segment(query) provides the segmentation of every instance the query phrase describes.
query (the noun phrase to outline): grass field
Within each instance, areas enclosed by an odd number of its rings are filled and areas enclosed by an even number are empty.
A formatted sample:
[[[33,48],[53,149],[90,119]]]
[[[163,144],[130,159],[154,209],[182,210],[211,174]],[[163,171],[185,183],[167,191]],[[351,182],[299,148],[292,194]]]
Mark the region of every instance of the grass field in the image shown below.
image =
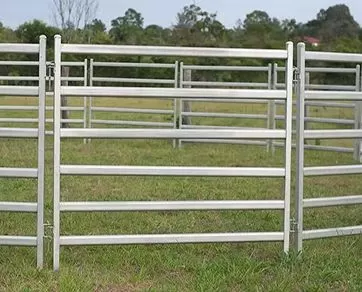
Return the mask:
[[[61,248],[61,272],[53,274],[51,258],[52,252],[51,229],[47,229],[46,248],[46,268],[40,272],[35,269],[35,249],[27,248],[0,247],[0,291],[362,291],[362,236],[327,239],[305,242],[303,255],[299,256],[292,252],[289,256],[282,255],[282,243],[175,245],[77,247]],[[282,199],[283,181],[278,179],[232,178],[147,178],[125,177],[64,177],[62,181],[62,201],[91,200],[179,200],[218,199]],[[170,141],[140,141],[94,140],[85,146],[80,139],[62,142],[62,163],[76,164],[143,165],[264,166],[281,166],[283,162],[283,150],[278,148],[274,156],[266,152],[265,147],[238,145],[189,144],[180,149],[173,149]],[[190,232],[277,231],[282,229],[283,217],[280,211],[234,211],[230,212],[168,212],[146,213],[67,213],[62,215],[61,234],[122,234]],[[305,212],[305,229],[362,225],[362,206],[344,207],[309,210]],[[307,178],[305,185],[305,197],[333,196],[346,194],[357,195],[362,193],[361,176]],[[36,141],[4,140],[0,141],[0,166],[36,166]],[[0,201],[34,201],[36,197],[36,181],[16,179],[0,179]],[[35,215],[0,213],[0,234],[35,234]],[[340,154],[316,151],[307,151],[306,164],[314,165],[353,164],[352,154]],[[46,221],[52,222],[52,139],[48,137],[46,143]],[[258,105],[210,105],[201,104],[193,106],[193,110],[265,113],[266,108]],[[95,104],[106,106],[139,106],[136,101],[107,99],[102,102],[95,100]],[[218,119],[220,125],[262,126],[262,122]],[[352,112],[320,109],[316,114],[320,116],[351,117]],[[31,99],[20,99],[1,98],[1,104],[33,104]],[[142,103],[141,107],[169,107],[170,103],[148,101]],[[0,117],[30,117],[35,114],[28,112],[19,113],[7,112]],[[100,119],[120,119],[118,114],[98,113]],[[122,115],[123,119],[139,119],[138,115]],[[160,117],[148,116],[149,120],[160,121]],[[204,124],[212,124],[212,119],[204,119]],[[171,116],[164,116],[162,120],[171,120]],[[201,123],[201,119],[193,119],[193,123]],[[344,141],[342,145],[352,145],[350,141]]]

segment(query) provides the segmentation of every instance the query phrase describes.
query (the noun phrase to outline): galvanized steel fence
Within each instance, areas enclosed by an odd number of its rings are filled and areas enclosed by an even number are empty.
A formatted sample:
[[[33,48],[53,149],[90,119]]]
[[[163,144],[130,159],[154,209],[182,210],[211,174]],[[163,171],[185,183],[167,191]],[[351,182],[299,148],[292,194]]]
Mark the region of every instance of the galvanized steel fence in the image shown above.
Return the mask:
[[[284,114],[280,114],[280,106],[284,106],[284,101],[219,99],[210,99],[204,98],[190,100],[186,99],[174,100],[172,108],[168,109],[156,109],[107,107],[103,106],[94,107],[90,100],[88,128],[92,128],[92,124],[113,126],[158,127],[165,127],[185,129],[194,129],[247,128],[238,126],[237,120],[251,120],[265,123],[263,128],[276,129],[285,118]],[[186,65],[182,62],[173,64],[95,62],[91,59],[90,74],[90,84],[104,84],[109,83],[127,85],[131,83],[138,86],[152,86],[156,84],[163,86],[171,85],[175,87],[188,88],[239,88],[280,89],[285,88],[285,80],[280,83],[280,73],[285,74],[285,68],[280,66],[276,63],[265,66],[231,66],[209,65]],[[361,68],[359,64],[354,68],[306,67],[307,89],[350,91],[359,91],[361,82]],[[318,102],[308,101],[305,106],[305,127],[316,124],[339,125],[358,129],[358,106],[354,103],[338,102]],[[170,68],[174,70],[174,79],[130,78],[117,78],[104,76],[98,77],[93,76],[97,68],[103,68]],[[265,73],[264,82],[231,82],[203,80],[192,80],[195,71],[206,72],[236,72]],[[234,104],[265,105],[265,113],[236,113],[200,111],[192,111],[194,103],[215,104],[225,103]],[[97,119],[93,117],[95,112],[148,114],[160,116],[165,115],[171,115],[172,122],[156,122],[139,120]],[[237,144],[244,144],[266,146],[267,151],[274,153],[276,147],[284,146],[280,142],[272,140],[266,141],[242,140],[196,139],[179,140],[179,147],[185,142]],[[354,74],[355,84],[348,85],[328,84],[313,84],[309,82],[311,74],[321,74],[336,74],[340,77]],[[355,112],[355,116],[350,118],[313,116],[311,109],[325,108],[348,109]],[[353,153],[356,160],[358,160],[357,144],[353,147],[346,147],[327,145],[320,145],[317,139],[312,145],[309,140],[308,149]],[[218,125],[217,119],[232,119],[237,123],[232,126]],[[204,125],[198,121],[211,118],[216,121],[211,125]],[[192,122],[193,118],[197,118],[198,122]],[[293,116],[294,121],[297,116]]]
[[[361,129],[359,122],[360,118],[359,113],[360,112],[358,103],[354,101],[343,100],[339,101],[320,101],[306,100],[304,104],[304,124],[305,130],[322,124],[332,126],[341,126],[353,129]],[[361,86],[362,81],[361,70],[361,65],[358,64],[353,68],[315,67],[305,67],[304,75],[305,81],[305,88],[308,90],[320,90],[345,92],[362,91]],[[327,145],[322,145],[318,144],[318,140],[314,140],[314,145],[312,144],[313,140],[309,140],[306,145],[307,149],[340,152],[353,153],[354,159],[358,161],[360,158],[360,147],[357,142],[353,147],[346,147]],[[354,84],[345,85],[339,84],[319,84],[311,82],[311,75],[316,74],[326,74],[326,73],[335,75],[339,77],[343,77],[348,76],[352,77]],[[313,116],[312,109],[343,109],[350,110],[351,114],[350,118]],[[275,88],[285,88],[284,84],[279,82],[278,79],[279,73],[284,73],[286,69],[275,64],[274,65],[274,80]],[[278,111],[278,106],[283,106],[283,102],[276,101],[273,111],[274,116],[270,118],[275,121],[275,122],[272,128],[277,128],[277,121],[283,121],[285,116],[276,114]],[[278,143],[273,143],[273,148],[278,145]],[[299,117],[292,117],[295,120]],[[297,105],[296,101],[293,105]]]
[[[293,68],[293,45],[289,42],[285,50],[265,50],[202,48],[156,47],[85,45],[61,44],[60,36],[55,37],[55,82],[54,95],[55,99],[54,140],[54,238],[53,254],[55,271],[59,269],[61,246],[127,244],[230,242],[259,241],[281,241],[285,252],[289,251],[290,215],[291,153],[292,125],[292,90]],[[61,59],[64,54],[93,54],[132,55],[197,57],[283,59],[287,64],[287,86],[286,90],[224,89],[214,89],[135,87],[63,87],[60,81]],[[185,98],[190,99],[205,98],[251,99],[286,100],[286,118],[285,129],[279,130],[221,129],[217,130],[203,129],[198,130],[192,129],[61,129],[61,107],[60,100],[63,95],[70,96],[159,98],[180,99]],[[65,138],[92,138],[175,139],[285,139],[285,158],[284,167],[277,168],[263,167],[258,168],[248,167],[167,167],[153,166],[65,165],[61,163],[61,141]],[[168,201],[132,202],[128,201],[112,202],[62,202],[60,177],[70,175],[77,176],[92,175],[105,176],[109,175],[124,176],[157,176],[218,177],[284,177],[284,200],[254,201]],[[219,210],[272,209],[283,210],[284,223],[281,231],[270,232],[244,233],[184,234],[136,235],[94,235],[82,236],[61,234],[60,214],[64,212],[121,211],[133,211],[196,210]]]
[[[297,130],[296,134],[297,140],[296,209],[296,242],[298,251],[302,251],[303,240],[340,236],[362,234],[362,225],[344,227],[310,230],[305,230],[303,225],[304,217],[303,213],[306,208],[317,208],[335,206],[341,206],[362,204],[362,195],[353,196],[348,195],[333,197],[304,198],[304,191],[305,177],[362,174],[362,165],[339,165],[317,166],[305,166],[305,140],[312,139],[355,139],[360,141],[362,139],[361,114],[361,110],[358,114],[359,118],[359,127],[354,129],[332,130],[319,129],[315,130],[311,130],[305,129],[305,103],[309,101],[317,102],[326,101],[334,102],[337,101],[347,101],[356,102],[360,110],[362,102],[362,92],[342,91],[333,90],[329,91],[319,89],[315,90],[308,89],[305,78],[306,68],[306,62],[311,61],[354,63],[362,63],[362,54],[350,54],[319,52],[305,51],[305,44],[298,44],[298,90],[297,113]]]
[[[0,245],[21,246],[29,246],[36,247],[37,253],[37,265],[40,269],[43,265],[44,215],[45,154],[45,125],[46,81],[46,37],[41,35],[39,44],[0,44],[0,54],[6,53],[17,54],[38,55],[37,66],[39,70],[36,79],[38,81],[36,86],[22,86],[14,85],[0,86],[0,96],[10,96],[16,98],[20,96],[29,97],[37,97],[38,106],[37,104],[38,117],[34,120],[37,124],[37,128],[0,127],[0,138],[32,139],[36,139],[38,143],[37,156],[37,166],[33,168],[7,167],[0,167],[0,177],[7,178],[20,178],[33,179],[37,180],[37,198],[36,202],[0,202],[0,212],[16,212],[35,213],[37,216],[36,231],[36,235],[0,235]]]
[[[0,96],[38,96],[38,106],[31,109],[38,110],[38,128],[0,128],[0,138],[32,138],[38,140],[38,168],[0,168],[0,177],[34,178],[38,180],[37,203],[0,202],[0,211],[37,213],[37,236],[0,236],[0,245],[37,246],[37,267],[43,266],[44,214],[44,167],[46,110],[54,110],[53,128],[54,132],[53,221],[53,259],[54,271],[60,268],[60,252],[62,246],[125,244],[153,244],[264,241],[282,241],[284,253],[289,251],[291,229],[290,220],[293,102],[293,90],[296,89],[297,98],[296,131],[297,166],[296,199],[296,235],[297,249],[301,252],[303,240],[362,233],[362,226],[355,226],[317,230],[303,230],[303,209],[308,208],[357,204],[362,204],[362,195],[304,199],[304,178],[311,176],[362,174],[362,165],[324,166],[305,167],[304,151],[314,145],[305,144],[306,140],[317,139],[356,139],[355,154],[360,159],[362,134],[362,98],[359,65],[355,69],[337,69],[341,73],[356,73],[356,86],[315,86],[306,82],[308,72],[335,72],[336,68],[306,68],[306,61],[340,62],[362,64],[362,55],[315,52],[306,52],[303,44],[299,44],[297,69],[293,68],[293,44],[288,42],[285,50],[262,50],[209,48],[83,45],[62,44],[60,36],[55,36],[54,77],[46,77],[46,39],[42,36],[39,44],[0,44],[0,53],[39,54],[39,61],[30,63],[39,67],[39,76],[24,81],[37,82],[36,86],[12,85],[0,86]],[[270,147],[280,146],[272,140],[283,140],[285,158],[283,167],[206,167],[103,165],[64,165],[61,160],[61,140],[74,138],[91,139],[166,139],[183,141],[231,143],[248,140],[252,143],[264,143]],[[284,179],[283,200],[193,201],[124,201],[108,202],[100,201],[78,202],[65,202],[61,200],[62,191],[60,181],[62,176],[85,176],[89,175],[108,176],[244,177],[279,177]],[[283,210],[283,230],[267,232],[171,234],[115,235],[62,235],[60,215],[67,212],[75,212],[217,210]],[[163,81],[149,80],[147,87],[125,87],[95,86],[95,82],[131,83],[136,84],[145,80],[94,77],[93,71],[96,66],[140,66],[133,63],[107,63],[90,61],[90,84],[85,75],[83,85],[66,85],[61,75],[62,67],[72,65],[61,61],[62,57],[69,54],[94,55],[121,55],[191,57],[278,59],[285,62],[285,70],[274,66],[274,72],[285,71],[285,85],[278,84],[277,74],[271,76],[272,67],[226,67],[180,65],[180,86],[176,86],[179,78],[178,63],[160,65],[173,70],[175,79]],[[82,110],[87,106],[91,116],[93,111],[109,110],[87,104],[87,98],[119,98],[168,99],[173,101],[173,108],[166,112],[173,114],[174,120],[169,129],[161,128],[110,128],[90,128],[99,123],[93,119],[86,129],[84,124],[77,128],[62,128],[62,97],[80,97],[84,99]],[[241,118],[261,118],[267,121],[265,128],[196,127],[182,123],[183,117],[200,116],[218,117],[222,114],[190,112],[184,110],[183,102],[214,102],[263,103],[268,105],[268,113],[259,117],[240,115],[230,116]],[[329,106],[346,106],[335,101],[354,102],[347,107],[356,109],[354,121],[347,123],[354,129],[332,130],[306,128],[306,106],[323,106],[327,100]],[[257,70],[269,73],[267,83],[239,83],[227,84],[185,80],[183,76],[186,70],[216,70]],[[46,107],[46,80],[54,82],[54,108]],[[285,108],[285,115],[278,117],[275,104],[282,104]],[[176,104],[180,104],[180,128],[176,128]],[[120,108],[115,110],[119,112],[134,112],[139,109]],[[282,128],[277,128],[274,122],[279,119],[284,121]],[[136,125],[130,121],[123,125],[132,126]],[[293,88],[295,72],[297,86]],[[324,123],[339,123],[327,119]],[[146,64],[149,68],[160,64]],[[157,126],[153,124],[143,124],[147,127]],[[160,83],[165,87],[155,87]],[[82,63],[72,64],[76,67]]]

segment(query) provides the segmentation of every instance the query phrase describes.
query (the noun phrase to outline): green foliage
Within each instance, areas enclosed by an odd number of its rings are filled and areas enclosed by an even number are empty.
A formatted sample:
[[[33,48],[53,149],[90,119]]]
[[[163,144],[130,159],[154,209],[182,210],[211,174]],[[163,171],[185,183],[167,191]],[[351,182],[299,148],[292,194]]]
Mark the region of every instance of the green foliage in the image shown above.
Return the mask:
[[[23,24],[18,27],[15,32],[20,42],[29,43],[38,43],[39,41],[39,36],[41,35],[46,35],[50,42],[53,38],[54,35],[60,33],[60,31],[58,28],[49,26],[44,22],[40,20],[35,19],[35,20],[30,21]]]
[[[130,7],[125,13],[125,15],[112,20],[111,24],[111,28],[109,33],[113,41],[116,43],[137,44],[141,40],[143,33],[143,29],[144,19],[140,13]]]
[[[144,19],[141,13],[132,8],[127,9],[124,14],[112,20],[109,31],[105,22],[97,18],[87,24],[82,28],[69,22],[64,22],[61,29],[50,26],[39,20],[28,21],[21,25],[14,31],[6,27],[0,22],[0,42],[37,42],[39,35],[45,34],[50,41],[50,47],[52,47],[51,41],[55,33],[60,33],[64,36],[64,40],[79,43],[112,44],[166,45],[189,46],[222,47],[277,48],[285,47],[285,42],[289,40],[297,42],[307,36],[321,39],[321,47],[330,50],[337,50],[359,52],[360,48],[358,40],[362,40],[362,29],[352,16],[348,6],[343,4],[335,5],[319,11],[315,18],[305,23],[300,23],[295,19],[279,19],[271,17],[267,12],[258,9],[247,14],[244,20],[239,20],[234,28],[228,29],[217,18],[217,14],[203,10],[200,6],[193,4],[183,7],[176,17],[176,23],[170,28],[164,28],[153,23],[144,28]]]
[[[257,10],[247,15],[243,23],[239,23],[239,28],[242,32],[241,36],[241,40],[245,47],[262,48],[278,48],[285,45],[287,39],[287,35],[284,30],[279,20],[275,18],[272,19],[266,12]]]
[[[185,6],[181,12],[177,14],[177,22],[174,28],[173,39],[173,43],[177,45],[196,46],[220,46],[224,45],[225,27],[216,17],[217,17],[216,13],[210,13],[201,9],[199,6],[193,5]]]
[[[324,43],[332,42],[340,38],[357,38],[361,30],[360,26],[354,19],[350,12],[349,7],[343,4],[332,6],[327,9],[328,10],[321,9],[317,15],[316,19],[312,20],[305,24],[302,28],[302,32],[307,35],[310,35],[321,38]]]
[[[321,42],[320,47],[314,47],[308,44],[308,50],[319,50],[361,53],[362,45],[362,30],[351,14],[349,8],[345,5],[336,5],[325,9],[321,9],[314,19],[306,23],[300,23],[295,19],[280,19],[274,18],[264,11],[256,10],[247,14],[244,20],[239,20],[234,28],[227,28],[218,19],[216,13],[206,11],[197,5],[193,4],[183,7],[176,17],[176,22],[171,28],[166,28],[153,24],[144,27],[144,19],[141,13],[131,8],[127,9],[124,14],[112,20],[109,29],[101,19],[95,19],[85,24],[83,29],[76,21],[63,22],[62,29],[51,26],[40,20],[34,20],[23,23],[15,30],[6,27],[0,21],[0,42],[16,42],[37,43],[40,34],[45,34],[48,39],[48,56],[53,54],[53,34],[62,33],[64,42],[99,44],[152,45],[171,46],[254,48],[284,48],[287,40],[297,42],[307,36],[319,38]],[[101,76],[130,77],[139,78],[146,77],[152,73],[155,78],[173,78],[166,69],[153,69],[151,73],[148,69],[100,68],[98,72]],[[240,72],[217,72],[195,71],[192,80],[225,81],[246,80],[250,78],[261,81],[266,80],[262,75],[252,76],[252,73]],[[263,61],[259,60],[248,61],[242,60],[223,60],[211,58],[183,58],[184,64],[225,65],[266,65],[274,60]],[[160,56],[136,58],[132,56],[97,56],[97,60],[104,61],[171,63],[177,59]],[[354,82],[350,77],[340,80],[336,80],[336,76],[330,76],[326,74],[315,74],[312,82],[328,80],[333,83],[338,81],[342,84],[350,84]],[[81,60],[92,56],[66,56],[67,60]],[[3,56],[4,59],[22,59],[26,57],[20,56]],[[13,68],[6,68],[7,72],[13,72]],[[74,15],[70,17],[69,19],[77,19]],[[314,65],[323,66],[323,63]],[[336,64],[337,67],[345,64]]]

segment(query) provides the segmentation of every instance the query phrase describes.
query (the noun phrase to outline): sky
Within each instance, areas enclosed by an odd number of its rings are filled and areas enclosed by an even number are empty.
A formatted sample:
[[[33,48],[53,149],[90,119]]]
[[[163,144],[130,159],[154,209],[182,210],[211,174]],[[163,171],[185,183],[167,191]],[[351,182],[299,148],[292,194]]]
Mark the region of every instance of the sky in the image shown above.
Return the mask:
[[[280,19],[291,18],[295,18],[300,22],[305,22],[314,18],[321,8],[325,9],[336,4],[345,4],[349,6],[352,14],[358,22],[362,25],[362,0],[272,0],[170,0],[99,0],[99,7],[96,17],[103,20],[109,28],[111,20],[123,15],[128,8],[133,8],[142,13],[145,21],[145,25],[154,24],[160,25],[164,27],[168,27],[175,23],[176,15],[186,5],[195,3],[208,12],[217,12],[217,17],[226,27],[230,28],[234,26],[238,19],[244,20],[246,14],[256,10],[261,10],[265,11],[272,17],[276,17]],[[53,7],[52,0],[0,0],[1,7],[0,14],[0,20],[5,25],[15,28],[20,24],[26,21],[34,19],[40,19],[50,24],[54,24],[52,11]]]

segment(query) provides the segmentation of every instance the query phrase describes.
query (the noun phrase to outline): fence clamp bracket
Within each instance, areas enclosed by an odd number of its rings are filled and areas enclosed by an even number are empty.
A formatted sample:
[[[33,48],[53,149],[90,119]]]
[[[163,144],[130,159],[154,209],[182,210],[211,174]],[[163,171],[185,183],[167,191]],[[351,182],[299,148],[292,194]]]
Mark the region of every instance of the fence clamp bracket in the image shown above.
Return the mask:
[[[293,70],[294,74],[293,83],[298,83],[300,80],[300,72],[298,68],[296,67],[294,67]]]
[[[51,239],[53,238],[53,224],[49,223],[50,222],[46,222],[44,225],[44,238]]]
[[[51,61],[52,62],[47,63],[47,67],[52,69],[53,68],[55,67],[55,62]]]
[[[297,231],[298,225],[298,224],[295,218],[291,218],[290,221],[290,233],[295,233]]]

